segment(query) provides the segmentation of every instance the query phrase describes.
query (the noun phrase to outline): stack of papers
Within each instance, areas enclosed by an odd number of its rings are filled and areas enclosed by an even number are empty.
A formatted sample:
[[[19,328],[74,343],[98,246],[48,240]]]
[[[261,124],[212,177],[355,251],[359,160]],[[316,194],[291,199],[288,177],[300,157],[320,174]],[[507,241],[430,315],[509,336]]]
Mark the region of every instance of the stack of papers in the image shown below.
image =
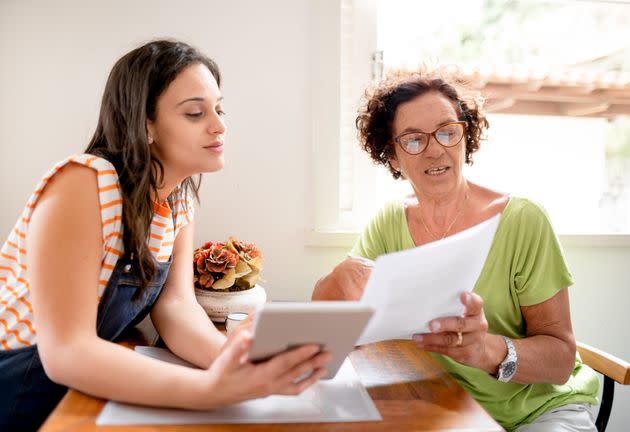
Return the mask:
[[[464,309],[459,297],[463,291],[472,291],[484,265],[500,220],[499,214],[473,227],[446,238],[411,249],[377,257],[361,301],[374,308],[375,312],[358,341],[358,345],[393,339],[411,339],[412,334],[429,332],[428,324],[430,320],[441,317],[462,315]]]

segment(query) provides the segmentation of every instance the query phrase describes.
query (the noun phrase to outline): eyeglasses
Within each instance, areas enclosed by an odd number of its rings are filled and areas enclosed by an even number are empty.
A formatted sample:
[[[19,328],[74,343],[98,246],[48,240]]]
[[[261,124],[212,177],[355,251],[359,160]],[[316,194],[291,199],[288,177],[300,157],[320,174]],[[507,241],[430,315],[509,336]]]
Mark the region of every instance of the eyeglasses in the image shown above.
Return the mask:
[[[462,139],[464,135],[466,123],[465,121],[458,121],[445,124],[434,131],[429,133],[421,132],[411,132],[402,134],[393,139],[407,154],[416,155],[425,151],[427,147],[431,136],[441,145],[445,147],[452,147],[457,145]]]

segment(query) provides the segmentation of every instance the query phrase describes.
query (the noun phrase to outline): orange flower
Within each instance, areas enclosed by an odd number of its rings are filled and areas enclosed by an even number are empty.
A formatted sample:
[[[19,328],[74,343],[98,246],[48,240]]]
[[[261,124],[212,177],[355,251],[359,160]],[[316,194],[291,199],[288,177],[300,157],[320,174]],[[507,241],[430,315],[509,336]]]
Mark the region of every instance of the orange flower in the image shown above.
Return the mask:
[[[195,287],[204,289],[236,291],[248,289],[254,286],[258,280],[262,265],[262,254],[254,244],[241,242],[231,236],[227,243],[219,242],[207,242],[201,247],[195,250],[193,256],[194,281]]]
[[[205,267],[208,272],[222,273],[227,269],[235,267],[238,261],[238,256],[233,252],[225,248],[225,245],[220,243],[214,243],[208,251],[205,261]]]
[[[257,257],[262,256],[260,251],[255,244],[251,243],[242,242],[233,237],[230,237],[229,240],[236,250],[238,254],[247,260],[250,260]]]

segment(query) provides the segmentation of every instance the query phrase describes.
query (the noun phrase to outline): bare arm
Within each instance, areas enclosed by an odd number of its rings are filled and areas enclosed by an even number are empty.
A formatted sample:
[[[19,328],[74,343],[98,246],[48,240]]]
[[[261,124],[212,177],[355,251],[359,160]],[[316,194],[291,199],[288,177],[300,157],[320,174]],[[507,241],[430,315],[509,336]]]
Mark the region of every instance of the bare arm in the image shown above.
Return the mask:
[[[512,381],[526,384],[535,383],[545,383],[564,384],[568,379],[574,367],[576,347],[570,318],[568,289],[563,289],[547,301],[531,306],[521,308],[527,326],[525,338],[513,340],[518,357],[518,369]],[[500,336],[487,333],[488,325],[483,312],[483,300],[476,294],[462,294],[462,301],[466,310],[463,317],[451,317],[433,320],[430,325],[433,333],[414,336],[414,340],[422,349],[450,356],[458,362],[481,369],[493,375],[497,373],[499,365],[508,353],[504,340]],[[457,332],[462,332],[462,346],[457,346]]]
[[[325,354],[313,355],[319,347],[309,346],[297,349],[259,365],[253,365],[245,359],[252,338],[245,331],[232,341],[208,370],[199,370],[160,362],[99,338],[96,333],[97,303],[97,288],[102,250],[100,214],[95,171],[72,163],[56,175],[43,193],[32,215],[27,236],[29,270],[39,353],[46,373],[53,381],[99,397],[149,405],[206,409],[272,393],[295,394],[312,384],[326,372],[321,369],[330,358]],[[294,380],[308,370],[316,370],[311,377],[296,384]]]
[[[334,268],[332,272],[322,278],[316,283],[312,296],[312,300],[359,300],[371,273],[374,262],[365,258],[357,257],[348,257]]]
[[[203,309],[198,303],[194,295],[192,258],[193,248],[193,227],[192,222],[180,230],[174,244],[173,253],[174,258],[163,290],[158,300],[151,311],[151,318],[156,328],[170,350],[190,362],[202,368],[207,368],[219,353],[226,340],[225,336],[217,330]]]
[[[517,382],[528,383],[548,383],[563,384],[567,381],[575,366],[576,350],[576,343],[571,322],[568,289],[565,288],[547,301],[536,305],[521,308],[526,324],[526,338],[514,342],[519,358],[519,367],[514,378]]]

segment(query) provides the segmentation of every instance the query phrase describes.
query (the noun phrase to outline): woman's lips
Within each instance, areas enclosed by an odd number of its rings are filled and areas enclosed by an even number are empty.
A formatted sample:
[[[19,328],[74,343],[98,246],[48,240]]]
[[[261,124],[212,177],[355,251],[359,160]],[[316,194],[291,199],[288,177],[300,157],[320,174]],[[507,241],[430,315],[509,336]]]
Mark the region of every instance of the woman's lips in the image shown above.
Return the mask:
[[[431,176],[439,176],[444,174],[451,168],[447,166],[442,166],[440,167],[436,167],[430,168],[424,171],[426,175],[427,174]]]
[[[219,142],[217,142],[205,147],[203,147],[210,151],[216,153],[222,153],[223,151],[223,143]]]

